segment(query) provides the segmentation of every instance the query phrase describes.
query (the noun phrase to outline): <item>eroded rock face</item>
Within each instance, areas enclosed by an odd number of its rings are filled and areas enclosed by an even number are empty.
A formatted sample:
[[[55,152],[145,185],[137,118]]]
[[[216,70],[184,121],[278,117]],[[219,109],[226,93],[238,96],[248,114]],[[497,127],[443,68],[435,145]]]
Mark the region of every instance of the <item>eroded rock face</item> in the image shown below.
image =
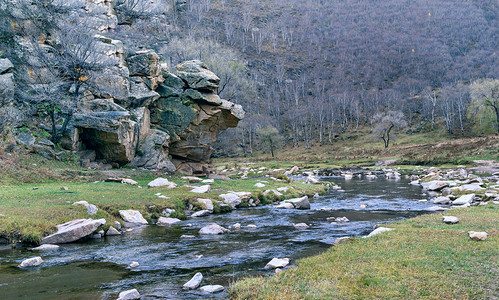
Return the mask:
[[[91,161],[82,162],[82,166],[110,166],[116,163],[122,166],[130,163],[133,167],[171,171],[178,170],[186,174],[205,175],[210,172],[210,158],[213,151],[212,147],[221,131],[234,126],[245,116],[242,107],[219,97],[216,92],[221,80],[200,61],[186,61],[169,70],[155,51],[150,49],[141,50],[127,49],[123,42],[109,37],[108,31],[115,29],[120,24],[129,24],[119,5],[109,0],[64,1],[56,0],[55,4],[72,11],[71,17],[81,22],[95,40],[95,47],[92,51],[91,60],[106,66],[102,69],[89,71],[91,84],[82,87],[80,98],[69,128],[61,142],[62,148],[73,151],[86,150],[96,152],[96,165]],[[5,119],[9,116],[9,125],[19,126],[29,121],[37,111],[36,105],[25,105],[22,99],[15,99],[12,64],[9,60],[1,58],[0,65],[0,118]],[[37,58],[29,52],[34,49],[29,39],[21,34],[14,39],[23,50],[29,61]],[[147,12],[164,14],[168,9],[162,1],[150,0],[147,6]],[[14,4],[12,10],[25,22],[27,15]],[[27,72],[26,67],[16,65],[16,71]],[[61,37],[54,31],[55,45]],[[52,44],[46,43],[44,47],[51,48]],[[67,84],[64,90],[68,90],[72,84]]]

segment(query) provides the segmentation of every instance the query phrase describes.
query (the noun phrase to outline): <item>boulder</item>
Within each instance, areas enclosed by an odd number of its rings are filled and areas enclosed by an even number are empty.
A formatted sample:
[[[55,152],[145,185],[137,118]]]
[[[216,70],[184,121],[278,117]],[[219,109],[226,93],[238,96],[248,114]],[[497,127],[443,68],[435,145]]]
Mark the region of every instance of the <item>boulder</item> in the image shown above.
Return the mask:
[[[289,258],[284,258],[280,259],[278,258],[274,258],[269,262],[268,262],[264,268],[265,269],[269,269],[282,268],[286,267],[289,263]]]
[[[90,219],[78,219],[63,224],[57,225],[57,232],[46,237],[42,239],[42,244],[55,244],[68,243],[76,241],[80,239],[88,236],[92,234],[97,228],[106,223],[106,219],[100,219],[96,220]]]
[[[451,202],[450,198],[445,196],[440,196],[442,197],[438,197],[434,199],[433,198],[433,203],[436,204],[449,204]]]
[[[180,222],[181,222],[181,220],[177,218],[160,217],[157,221],[156,225],[161,225],[161,226],[165,225],[169,225],[174,224]]]
[[[197,187],[191,190],[191,192],[196,193],[206,193],[210,191],[211,186],[209,185],[202,185],[204,186]]]
[[[203,204],[206,209],[206,210],[213,211],[214,208],[212,200],[208,199],[199,198],[198,197],[197,202]]]
[[[203,278],[203,277],[202,273],[198,272],[186,283],[182,286],[184,290],[195,289],[199,286]]]
[[[141,213],[139,211],[135,210],[120,210],[119,212],[123,220],[129,225],[134,226],[147,225],[148,223],[143,217]]]
[[[220,285],[208,285],[200,288],[200,291],[206,293],[213,293],[220,292],[224,290],[224,287]]]
[[[442,218],[444,223],[449,224],[457,224],[459,221],[460,220],[456,217],[452,216],[443,216]]]
[[[136,261],[132,261],[129,265],[130,268],[136,268],[140,266],[141,265],[137,262]]]
[[[228,204],[234,209],[239,206],[242,202],[242,199],[235,193],[229,193],[225,194],[222,194],[218,196],[221,197],[226,204]]]
[[[286,203],[290,203],[293,204],[296,209],[310,209],[310,203],[308,197],[309,196],[305,196],[301,198],[297,198],[286,200],[285,201]]]
[[[119,296],[117,300],[129,300],[140,299],[141,297],[140,293],[135,289],[131,289],[131,290],[124,291],[119,293]]]
[[[199,230],[199,234],[209,235],[213,235],[222,234],[228,231],[227,229],[215,223],[212,223],[204,227]]]
[[[214,73],[207,69],[206,65],[198,60],[193,60],[184,62],[176,66],[176,75],[184,81],[190,88],[204,90],[215,90],[218,88],[220,80]]]
[[[112,236],[121,235],[121,234],[117,229],[112,226],[110,226],[110,227],[107,231],[105,235],[108,236]]]
[[[29,250],[36,251],[52,251],[60,249],[58,245],[49,244],[45,244],[34,248],[32,248]]]
[[[186,180],[190,183],[200,183],[204,180],[198,177],[190,176],[185,176],[183,177],[182,178],[182,179]]]
[[[275,208],[280,209],[294,209],[294,205],[292,203],[288,203],[284,202],[286,203],[282,203],[276,206]]]
[[[474,183],[476,184],[469,184],[463,185],[458,187],[459,191],[466,192],[479,192],[484,190],[485,189],[481,187],[479,183]]]
[[[368,235],[366,237],[368,238],[381,233],[393,230],[392,228],[379,227],[373,231]]]
[[[152,50],[145,50],[136,55],[130,56],[126,59],[127,65],[129,72],[130,76],[156,77],[162,76],[162,69],[160,63],[160,57]]]
[[[152,181],[148,183],[148,188],[157,187],[167,186],[169,189],[177,187],[175,186],[177,185],[173,182],[168,181],[168,179],[164,178],[157,178]]]
[[[448,184],[450,183],[443,181],[430,181],[432,182],[424,183],[422,184],[425,189],[429,191],[438,191],[450,185]]]
[[[460,197],[452,202],[452,205],[462,205],[471,204],[475,196],[475,194],[468,194]]]
[[[481,232],[469,231],[468,233],[470,238],[475,241],[483,241],[487,239],[488,235],[486,232]]]
[[[40,257],[35,257],[27,259],[26,259],[21,262],[18,266],[20,268],[33,267],[41,265],[43,263],[43,259]]]
[[[283,194],[276,190],[272,189],[273,190],[268,190],[264,191],[264,195],[266,195],[270,193],[272,193],[276,196],[281,197],[283,196]]]
[[[308,176],[305,182],[307,184],[317,184],[319,183],[319,179],[317,177],[313,176]]]
[[[254,187],[261,188],[265,187],[265,184],[261,183],[256,183],[254,186]]]

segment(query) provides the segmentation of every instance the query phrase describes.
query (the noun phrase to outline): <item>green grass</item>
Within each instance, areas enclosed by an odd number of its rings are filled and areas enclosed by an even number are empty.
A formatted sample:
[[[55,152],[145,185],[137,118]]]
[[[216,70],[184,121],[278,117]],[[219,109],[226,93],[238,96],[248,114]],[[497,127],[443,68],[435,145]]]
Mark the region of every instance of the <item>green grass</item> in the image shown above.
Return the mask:
[[[431,214],[387,225],[396,229],[368,239],[356,238],[351,242],[335,246],[323,254],[298,261],[297,268],[289,269],[274,276],[249,278],[238,282],[231,286],[230,295],[232,299],[493,299],[499,295],[498,285],[499,279],[499,227],[499,206],[490,204],[483,207],[475,207],[467,209],[454,209],[444,214],[457,216],[461,223],[454,225],[447,225],[442,222],[440,214]],[[477,242],[470,240],[467,234],[469,230],[487,232],[490,237],[485,241]]]
[[[300,182],[287,183],[274,181],[269,179],[264,188],[257,188],[253,186],[259,179],[233,180],[217,180],[211,185],[212,189],[209,193],[199,194],[189,192],[192,188],[181,186],[187,182],[175,176],[168,179],[175,182],[180,186],[175,189],[169,189],[162,187],[147,189],[147,183],[157,177],[152,175],[143,175],[133,179],[139,181],[139,186],[108,182],[54,182],[33,184],[7,185],[2,186],[0,190],[0,215],[0,235],[12,241],[21,241],[26,243],[37,244],[41,238],[55,230],[55,225],[79,218],[89,218],[83,206],[73,206],[72,203],[79,201],[86,201],[99,207],[99,213],[91,218],[105,218],[108,226],[120,219],[119,210],[124,209],[135,209],[140,211],[146,219],[151,220],[159,217],[165,208],[172,208],[176,210],[174,217],[185,218],[184,209],[195,203],[197,198],[206,198],[214,200],[222,200],[219,195],[228,191],[245,192],[250,192],[263,203],[268,203],[279,199],[274,199],[269,195],[263,195],[262,191],[269,189],[285,186],[294,187],[285,196],[291,198],[306,194],[311,196],[317,192],[324,192],[324,186],[316,185],[306,185]],[[161,193],[171,199],[157,198],[156,193]],[[65,185],[69,190],[60,190]]]

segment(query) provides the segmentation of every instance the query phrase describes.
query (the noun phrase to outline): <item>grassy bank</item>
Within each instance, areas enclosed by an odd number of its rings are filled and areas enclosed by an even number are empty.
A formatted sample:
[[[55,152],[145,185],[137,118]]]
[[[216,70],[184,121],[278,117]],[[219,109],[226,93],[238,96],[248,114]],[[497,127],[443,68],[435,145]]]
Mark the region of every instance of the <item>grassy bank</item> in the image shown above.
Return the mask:
[[[233,285],[229,291],[232,299],[494,299],[499,296],[499,260],[499,205],[490,204],[486,206],[463,209],[454,209],[444,214],[459,217],[461,223],[454,225],[447,225],[442,222],[442,214],[432,214],[390,224],[385,226],[396,229],[367,239],[355,238],[350,242],[332,247],[326,253],[298,261],[296,268],[292,268],[271,277],[248,278]],[[469,239],[467,232],[471,230],[476,231],[486,231],[489,235],[488,240],[477,242]]]
[[[55,230],[55,225],[79,218],[89,218],[84,206],[73,206],[72,203],[79,201],[86,201],[97,206],[100,212],[91,218],[106,218],[108,226],[120,218],[119,209],[135,209],[141,212],[148,221],[158,218],[166,207],[177,210],[172,216],[185,219],[185,210],[192,204],[195,210],[204,209],[197,203],[196,198],[211,199],[215,201],[215,212],[223,212],[221,207],[217,205],[216,200],[222,200],[219,195],[228,191],[243,192],[251,192],[254,198],[264,205],[278,199],[272,196],[263,194],[264,190],[287,186],[292,188],[283,196],[287,198],[324,192],[324,187],[320,185],[306,185],[300,182],[293,182],[289,183],[267,180],[263,189],[252,186],[261,179],[229,180],[215,180],[209,193],[197,194],[189,191],[193,188],[182,186],[188,182],[178,177],[168,177],[180,187],[171,190],[163,187],[153,188],[147,188],[147,183],[157,177],[149,173],[131,177],[138,182],[138,186],[109,182],[98,181],[96,182],[62,181],[31,184],[3,185],[0,189],[0,236],[12,241],[20,241],[32,244],[38,243],[43,236],[47,235]],[[156,193],[160,193],[170,199],[159,198]],[[60,190],[66,186],[69,190]]]

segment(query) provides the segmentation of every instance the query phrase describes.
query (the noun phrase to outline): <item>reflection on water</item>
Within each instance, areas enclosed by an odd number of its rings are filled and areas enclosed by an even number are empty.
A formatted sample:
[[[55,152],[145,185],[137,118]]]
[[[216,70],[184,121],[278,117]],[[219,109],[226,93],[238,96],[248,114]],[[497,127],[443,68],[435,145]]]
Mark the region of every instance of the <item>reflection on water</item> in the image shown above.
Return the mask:
[[[40,253],[45,262],[41,267],[34,270],[19,270],[15,266],[25,258],[38,255],[24,249],[0,250],[0,294],[3,299],[114,299],[119,291],[135,288],[146,298],[189,298],[210,297],[195,291],[183,291],[181,286],[197,272],[202,272],[204,276],[202,284],[220,284],[226,286],[233,281],[246,276],[268,274],[272,272],[261,269],[274,257],[290,257],[292,265],[298,259],[320,253],[327,249],[337,237],[364,235],[372,231],[375,224],[389,222],[418,215],[432,204],[417,201],[424,198],[419,187],[410,186],[407,181],[388,181],[382,178],[371,181],[356,179],[346,181],[342,178],[325,178],[341,185],[345,192],[331,191],[328,195],[311,201],[311,210],[277,210],[270,206],[236,210],[231,213],[187,220],[169,227],[149,226],[120,236],[61,246],[58,251]],[[236,223],[243,225],[240,230],[218,236],[198,236],[197,231],[212,221],[227,228]],[[347,216],[351,223],[331,224],[325,220],[329,217],[340,217]],[[307,229],[297,230],[291,224],[304,222],[311,226]],[[132,260],[139,262],[140,266],[130,271],[127,267]],[[246,229],[249,224],[257,224],[257,229]],[[181,238],[182,235],[195,235],[194,239]],[[219,293],[216,297],[224,298],[227,294]],[[367,209],[360,209],[359,205],[366,205]]]

